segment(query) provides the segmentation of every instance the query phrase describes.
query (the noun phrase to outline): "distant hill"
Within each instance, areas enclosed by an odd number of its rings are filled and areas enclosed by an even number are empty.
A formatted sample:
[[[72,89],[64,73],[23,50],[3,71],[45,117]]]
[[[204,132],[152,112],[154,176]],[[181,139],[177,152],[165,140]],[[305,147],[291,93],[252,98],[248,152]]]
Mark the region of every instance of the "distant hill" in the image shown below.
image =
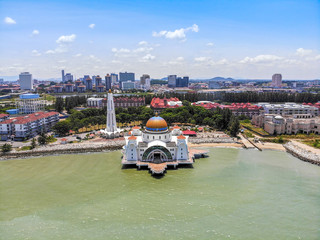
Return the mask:
[[[235,79],[231,78],[218,77],[214,77],[214,78],[209,79],[209,81],[232,81]]]

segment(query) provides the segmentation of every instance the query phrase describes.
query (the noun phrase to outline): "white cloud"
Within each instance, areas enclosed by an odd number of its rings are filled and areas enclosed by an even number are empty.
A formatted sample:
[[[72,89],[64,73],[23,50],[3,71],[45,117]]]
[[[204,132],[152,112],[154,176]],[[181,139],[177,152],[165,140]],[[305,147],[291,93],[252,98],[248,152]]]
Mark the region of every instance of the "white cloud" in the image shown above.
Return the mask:
[[[32,55],[35,56],[40,56],[42,54],[36,50],[32,50]]]
[[[101,62],[101,60],[97,57],[94,55],[89,55],[89,58],[93,61],[97,62]]]
[[[209,61],[212,59],[209,57],[198,57],[194,58],[194,61],[197,62],[204,62]]]
[[[284,59],[282,58],[284,57],[280,57],[275,55],[259,55],[257,56],[252,58],[248,57],[246,57],[239,62],[241,63],[270,63]]]
[[[147,62],[155,59],[155,56],[154,56],[150,54],[146,54],[143,58],[142,56],[142,62]]]
[[[44,53],[47,54],[54,54],[56,52],[53,50],[48,50]]]
[[[214,46],[214,43],[210,42],[206,44],[206,45],[210,47]]]
[[[4,19],[4,23],[7,24],[16,24],[16,21],[10,17],[5,17]]]
[[[145,41],[141,41],[137,44],[142,45],[146,45],[149,44]]]
[[[182,65],[184,60],[184,58],[182,57],[177,57],[176,59],[172,60],[167,63],[164,63],[164,66],[171,65]]]
[[[70,34],[72,35],[63,35],[59,37],[56,41],[58,44],[61,44],[74,42],[74,41],[76,37],[76,35],[74,34]]]
[[[194,32],[198,32],[199,30],[199,29],[198,25],[194,24],[190,27],[186,28],[175,29],[177,30],[171,31],[163,30],[159,32],[153,32],[152,36],[155,37],[164,37],[168,39],[185,39],[186,37],[186,33],[190,31]]]
[[[151,47],[139,47],[141,48],[134,49],[133,52],[139,53],[140,52],[149,52],[153,50],[153,48]]]
[[[39,31],[37,30],[33,30],[32,32],[32,36],[39,35]]]
[[[297,49],[295,54],[301,57],[302,57],[312,54],[312,50],[309,49],[299,48]]]
[[[131,52],[129,49],[123,48],[118,49],[116,48],[112,48],[111,51],[115,53],[127,53]]]
[[[80,53],[76,54],[75,53],[74,57],[81,57],[83,55]]]
[[[94,29],[95,27],[95,23],[94,25],[93,23],[89,25],[89,28]]]

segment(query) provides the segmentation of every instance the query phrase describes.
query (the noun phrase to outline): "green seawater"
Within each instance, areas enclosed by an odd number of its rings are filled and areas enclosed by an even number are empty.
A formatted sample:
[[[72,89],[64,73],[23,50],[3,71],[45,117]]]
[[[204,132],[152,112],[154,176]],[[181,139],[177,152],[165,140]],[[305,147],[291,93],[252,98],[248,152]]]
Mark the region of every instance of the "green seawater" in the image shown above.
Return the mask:
[[[160,239],[320,239],[320,167],[299,160],[284,152],[236,149],[210,148],[209,158],[196,160],[194,167],[168,171],[163,178],[153,178],[147,170],[121,169],[120,152],[67,155],[4,161],[0,162],[0,239],[8,240],[15,239]]]

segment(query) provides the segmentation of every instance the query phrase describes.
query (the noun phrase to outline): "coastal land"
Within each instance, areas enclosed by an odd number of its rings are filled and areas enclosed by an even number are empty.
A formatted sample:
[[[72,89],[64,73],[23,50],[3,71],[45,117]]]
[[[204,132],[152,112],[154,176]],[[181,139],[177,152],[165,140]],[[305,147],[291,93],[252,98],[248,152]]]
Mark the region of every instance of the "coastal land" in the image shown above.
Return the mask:
[[[241,138],[238,140],[231,138],[223,138],[219,137],[203,138],[194,137],[189,139],[188,147],[192,149],[197,148],[204,148],[208,147],[213,148],[235,148],[258,149],[261,151],[266,150],[285,151],[302,160],[318,165],[320,165],[320,150],[313,148],[295,140],[289,142],[285,144],[281,144],[268,142],[260,142],[254,143],[245,138]],[[70,143],[62,144],[60,138],[54,143],[37,147],[31,150],[23,150],[16,148],[10,152],[0,155],[0,160],[16,159],[21,158],[27,158],[41,156],[46,156],[62,154],[89,153],[94,152],[101,152],[121,150],[125,144],[124,138],[112,139],[105,139],[97,136],[96,138],[85,141],[74,143]]]

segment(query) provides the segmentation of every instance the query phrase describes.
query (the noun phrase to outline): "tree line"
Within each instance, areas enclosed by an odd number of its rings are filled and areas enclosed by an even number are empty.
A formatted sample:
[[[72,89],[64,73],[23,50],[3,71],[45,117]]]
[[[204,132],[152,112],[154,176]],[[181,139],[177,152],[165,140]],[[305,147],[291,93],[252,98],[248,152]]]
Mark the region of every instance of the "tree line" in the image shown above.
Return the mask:
[[[86,96],[73,96],[64,98],[61,97],[57,97],[55,103],[55,109],[56,111],[61,113],[64,109],[69,113],[75,107],[83,105],[86,105],[87,101],[87,100]]]
[[[190,102],[203,101],[211,101],[231,103],[252,102],[252,103],[261,102],[294,102],[299,103],[308,102],[315,103],[320,101],[320,93],[315,94],[307,92],[303,93],[274,92],[254,92],[250,91],[244,92],[232,92],[218,91],[220,92],[202,93],[196,93],[192,92],[188,93],[171,92],[145,96],[146,104],[150,104],[153,97],[166,98],[177,97],[181,101],[186,100]]]
[[[229,131],[232,136],[236,135],[240,127],[238,118],[234,117],[229,109],[222,109],[218,108],[212,111],[199,106],[193,106],[184,101],[185,106],[173,109],[166,109],[159,115],[166,120],[169,125],[179,122],[182,123],[188,123],[200,125],[208,125],[218,130]],[[77,131],[82,127],[86,127],[90,125],[105,124],[107,111],[106,108],[101,109],[90,108],[80,111],[71,110],[71,114],[66,120],[58,122],[54,127],[55,132],[61,135],[69,134],[70,130]],[[146,122],[154,115],[153,110],[144,106],[139,107],[119,108],[116,109],[116,118],[118,123],[129,123],[135,121],[141,121],[143,126],[145,126]]]

